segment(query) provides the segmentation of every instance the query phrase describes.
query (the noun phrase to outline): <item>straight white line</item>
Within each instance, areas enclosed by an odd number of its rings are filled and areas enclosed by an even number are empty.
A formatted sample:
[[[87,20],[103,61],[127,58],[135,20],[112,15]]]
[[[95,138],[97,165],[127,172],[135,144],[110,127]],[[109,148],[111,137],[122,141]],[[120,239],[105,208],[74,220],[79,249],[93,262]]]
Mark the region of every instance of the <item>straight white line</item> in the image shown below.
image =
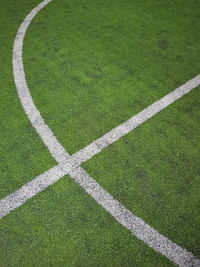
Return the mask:
[[[22,205],[27,201],[40,192],[44,190],[49,186],[57,181],[62,177],[66,174],[65,173],[62,168],[61,166],[57,165],[55,167],[51,168],[42,174],[41,174],[33,179],[33,180],[29,182],[13,193],[4,198],[4,199],[0,200],[0,219],[7,215],[9,213]]]
[[[156,251],[160,253],[179,266],[193,266],[197,267],[200,266],[200,260],[191,253],[162,235],[143,221],[142,219],[136,216],[116,200],[107,192],[91,177],[80,167],[74,168],[68,164],[59,164],[40,175],[30,182],[23,186],[21,188],[0,201],[0,218],[2,218],[15,209],[19,207],[34,196],[56,182],[65,175],[68,174],[91,196],[111,215],[122,225],[131,232],[131,234],[144,242]]]
[[[45,0],[30,12],[21,25],[18,32],[14,43],[13,54],[13,71],[16,85],[20,99],[25,111],[31,122],[53,156],[60,164],[37,177],[32,181],[4,199],[0,201],[0,213],[2,218],[11,211],[25,203],[29,199],[60,179],[65,174],[70,174],[74,180],[120,223],[124,226],[140,239],[175,263],[181,266],[200,266],[200,261],[189,252],[177,245],[160,234],[154,229],[149,226],[141,219],[134,215],[124,207],[102,188],[82,169],[78,165],[87,160],[118,139],[132,130],[143,122],[148,119],[167,106],[198,85],[200,81],[198,76],[174,92],[163,98],[152,105],[146,111],[142,111],[138,117],[135,116],[123,124],[117,127],[107,134],[97,140],[71,157],[57,140],[53,133],[45,123],[39,112],[34,104],[27,85],[25,78],[22,56],[23,40],[27,29],[34,16],[45,6],[52,0]],[[193,85],[194,87],[190,89]]]
[[[197,76],[184,84],[149,106],[142,111],[115,128],[98,139],[76,153],[71,157],[76,159],[76,164],[79,165],[84,162],[88,160],[92,157],[97,154],[110,145],[146,121],[151,118],[159,112],[167,107],[183,96],[188,93],[199,85],[200,85],[200,75]]]

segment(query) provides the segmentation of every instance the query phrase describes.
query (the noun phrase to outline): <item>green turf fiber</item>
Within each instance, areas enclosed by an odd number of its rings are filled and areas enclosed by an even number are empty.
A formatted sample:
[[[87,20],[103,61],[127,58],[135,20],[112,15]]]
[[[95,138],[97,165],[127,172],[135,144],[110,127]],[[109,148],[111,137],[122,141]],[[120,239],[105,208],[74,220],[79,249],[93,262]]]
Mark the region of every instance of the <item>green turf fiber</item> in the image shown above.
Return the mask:
[[[93,178],[126,207],[138,216],[144,219],[146,222],[178,244],[193,252],[196,256],[200,257],[200,215],[199,211],[200,205],[200,160],[199,155],[200,151],[199,147],[200,133],[200,109],[199,111],[200,102],[199,87],[172,105],[114,144],[110,146],[105,150],[85,164],[83,166]]]
[[[0,230],[1,234],[0,245],[0,266],[5,267],[10,266],[14,267],[23,266],[51,267],[58,266],[68,267],[75,266],[85,267],[92,266],[120,266],[133,266],[137,267],[142,266],[151,267],[158,266],[173,266],[170,262],[143,243],[134,237],[124,228],[120,225],[90,197],[69,177],[65,177],[53,186],[47,189],[43,194],[39,194],[25,205],[3,219],[0,223]]]
[[[109,0],[81,1],[54,0],[40,12],[32,22],[25,38],[24,55],[26,78],[35,103],[47,123],[70,154],[75,152],[102,135],[199,73],[200,48],[199,43],[200,31],[199,0],[186,1],[182,0],[168,1],[145,0],[141,1],[135,0],[113,1]],[[90,174],[108,191],[128,208],[169,238],[200,256],[199,245],[200,236],[199,217],[198,213],[200,200],[199,191],[199,118],[199,88],[176,103],[107,149],[84,165]],[[172,266],[169,261],[130,234],[127,230],[120,225],[89,196],[68,176],[61,180],[0,221],[0,266],[121,266]],[[0,199],[56,164],[26,117],[18,98],[12,75],[12,47],[17,30],[25,17],[40,1],[10,0],[0,0],[1,8],[0,24],[1,32],[0,55],[1,62],[0,119]]]
[[[73,153],[80,149],[149,105],[195,76],[200,72],[199,62],[200,58],[200,50],[199,41],[200,37],[199,1],[180,1],[152,0],[139,1],[133,0],[117,1],[105,0],[93,1],[89,0],[83,1],[78,0],[70,1],[56,0],[44,8],[36,17],[30,26],[25,39],[24,56],[25,69],[30,90],[36,104],[48,125],[52,128],[58,138],[69,152]]]
[[[1,37],[0,38],[0,121],[0,199],[11,193],[27,182],[31,180],[36,176],[53,166],[55,162],[39,137],[31,125],[23,110],[19,100],[13,78],[12,67],[12,53],[14,38],[21,23],[27,14],[40,1],[31,1],[19,0],[15,1],[7,0],[6,1],[0,0],[1,11],[0,20]]]

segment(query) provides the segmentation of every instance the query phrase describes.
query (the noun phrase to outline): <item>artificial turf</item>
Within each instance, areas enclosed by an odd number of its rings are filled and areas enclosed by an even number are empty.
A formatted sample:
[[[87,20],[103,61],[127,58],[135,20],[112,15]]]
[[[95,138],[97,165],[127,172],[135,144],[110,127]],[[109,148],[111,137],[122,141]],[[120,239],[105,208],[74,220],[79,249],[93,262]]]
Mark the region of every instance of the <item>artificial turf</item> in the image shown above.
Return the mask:
[[[52,157],[35,131],[25,114],[19,100],[14,82],[12,70],[12,51],[14,39],[18,29],[25,16],[33,7],[39,3],[39,1],[26,1],[22,0],[14,1],[10,0],[6,1],[0,0],[1,9],[0,22],[1,33],[0,52],[0,104],[0,199],[6,196],[16,190],[21,186],[54,165],[55,165],[55,161]]]
[[[27,81],[36,104],[45,120],[68,151],[73,153],[124,121],[164,95],[198,74],[200,49],[198,45],[200,20],[197,0],[188,1],[178,0],[172,1],[96,1],[67,1],[55,0],[40,12],[32,22],[25,38],[24,49],[24,62]],[[199,193],[199,117],[199,88],[198,88],[107,149],[84,165],[88,172],[107,190],[128,208],[172,240],[192,251],[195,255],[200,256],[199,247],[199,217],[198,212],[200,200]],[[67,176],[0,221],[0,266],[156,266],[172,266],[170,262],[133,236],[120,225],[74,182]],[[26,117],[19,101],[13,79],[11,62],[13,41],[20,24],[29,12],[39,1],[6,1],[0,0],[2,9],[0,20],[1,32],[4,38],[0,47],[2,64],[1,68],[0,113],[1,118],[0,143],[1,198],[15,190],[25,183],[54,165],[54,161]]]
[[[138,266],[150,266],[154,267],[155,263],[159,266],[173,266],[169,261],[130,234],[126,229],[119,224],[89,196],[68,176],[67,176],[41,194],[39,194],[23,206],[16,210],[0,221],[0,230],[1,234],[0,245],[0,266],[4,267],[33,266],[43,267],[50,266],[85,266]]]
[[[74,153],[127,119],[195,76],[200,72],[199,62],[200,56],[200,49],[199,42],[200,36],[199,1],[168,1],[164,0],[160,1],[133,1],[89,0],[85,1],[75,0],[70,2],[57,0],[52,2],[47,6],[36,16],[27,32],[24,45],[24,59],[27,81],[34,100],[42,115],[59,140],[70,153]]]
[[[200,150],[199,146],[200,134],[200,97],[199,93],[200,87],[198,87],[175,103],[115,143],[83,165],[84,169],[105,189],[126,207],[160,232],[178,244],[186,248],[200,258],[200,215],[199,211],[200,203],[200,161],[199,154]]]

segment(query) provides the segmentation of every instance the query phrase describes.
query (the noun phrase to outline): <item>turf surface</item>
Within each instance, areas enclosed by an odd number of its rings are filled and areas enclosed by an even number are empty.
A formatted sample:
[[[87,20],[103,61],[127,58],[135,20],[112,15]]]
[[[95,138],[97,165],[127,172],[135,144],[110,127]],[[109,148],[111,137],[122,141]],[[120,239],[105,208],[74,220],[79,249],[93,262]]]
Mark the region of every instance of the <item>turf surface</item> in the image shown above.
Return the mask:
[[[27,182],[33,179],[37,175],[43,172],[55,164],[54,160],[31,125],[24,112],[19,100],[13,78],[12,67],[12,49],[15,36],[20,25],[26,15],[40,1],[34,1],[28,2],[23,0],[15,1],[4,1],[0,0],[1,9],[0,24],[1,32],[0,55],[1,64],[0,69],[1,74],[0,77],[1,81],[0,86],[0,199],[11,193]]]
[[[200,215],[199,211],[200,203],[200,161],[199,154],[200,150],[199,146],[200,134],[200,109],[199,87],[169,107],[117,142],[112,145],[83,165],[84,169],[101,185],[107,190],[126,207],[160,232],[175,242],[191,251],[198,257],[200,257]]]
[[[199,63],[200,57],[199,39],[200,39],[199,1],[153,1],[96,1],[62,1],[58,0],[51,3],[36,16],[29,29],[25,39],[24,56],[25,69],[27,77],[27,81],[34,100],[46,121],[53,130],[60,141],[70,153],[74,153],[155,101],[197,75],[200,71]]]
[[[43,193],[38,195],[26,204],[3,219],[0,223],[0,230],[1,234],[0,245],[0,266],[66,266],[151,266],[155,266],[155,262],[160,266],[173,266],[170,262],[133,236],[125,229],[120,225],[90,197],[69,177],[65,177],[53,186],[49,188]]]
[[[72,154],[97,138],[200,72],[199,63],[200,48],[198,44],[200,22],[198,1],[127,1],[68,1],[54,0],[38,14],[31,24],[25,39],[24,58],[27,81],[36,104],[45,120],[68,151]],[[174,241],[192,251],[195,255],[200,256],[199,247],[200,218],[198,214],[200,199],[198,191],[200,174],[199,167],[199,88],[198,88],[94,158],[84,165],[88,172],[107,190],[128,208]],[[156,266],[171,266],[170,262],[131,235],[100,207],[68,177],[66,177],[0,221],[0,266],[94,266]],[[19,101],[13,79],[11,62],[13,41],[19,26],[24,18],[39,1],[18,0],[17,2],[0,0],[2,9],[0,23],[3,39],[0,47],[2,63],[1,68],[0,113],[1,119],[0,144],[0,194],[1,198],[12,192],[28,181],[53,166],[55,162],[30,124],[24,113]]]

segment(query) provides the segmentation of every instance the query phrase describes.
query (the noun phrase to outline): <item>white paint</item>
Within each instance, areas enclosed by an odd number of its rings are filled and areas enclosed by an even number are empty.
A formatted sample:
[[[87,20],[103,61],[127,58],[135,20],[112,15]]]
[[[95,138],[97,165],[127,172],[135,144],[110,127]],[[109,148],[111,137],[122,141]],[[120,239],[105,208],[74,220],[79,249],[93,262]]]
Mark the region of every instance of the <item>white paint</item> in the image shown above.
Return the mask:
[[[57,165],[56,166],[48,170],[42,174],[41,174],[28,183],[23,186],[18,190],[4,198],[4,199],[0,200],[0,219],[7,215],[9,213],[22,205],[27,201],[40,192],[44,190],[49,186],[57,181],[62,177],[66,174],[65,173],[61,167],[61,166]]]
[[[88,160],[92,157],[97,154],[110,145],[146,121],[168,106],[176,101],[199,85],[200,85],[200,75],[197,75],[196,77],[187,82],[183,85],[173,91],[154,103],[146,108],[142,111],[128,120],[104,135],[84,148],[73,155],[73,158],[75,158],[77,163],[75,164],[79,165],[84,162]]]
[[[153,104],[121,125],[112,130],[108,133],[72,156],[69,155],[55,137],[53,133],[45,123],[39,112],[34,104],[27,85],[25,78],[22,56],[23,40],[27,29],[34,16],[45,6],[52,0],[45,0],[30,12],[21,25],[18,32],[14,43],[13,54],[13,71],[17,89],[21,102],[28,117],[54,158],[60,163],[46,172],[38,176],[34,180],[23,186],[18,190],[0,201],[0,217],[3,217],[10,212],[23,204],[32,197],[60,179],[65,174],[69,173],[76,182],[119,222],[141,240],[160,253],[165,256],[173,262],[182,266],[200,266],[200,261],[192,254],[171,241],[159,233],[154,229],[148,225],[141,219],[134,215],[117,201],[91,178],[79,165],[101,151],[106,147],[114,142],[172,103],[187,93],[200,84],[200,75],[196,77],[187,83]]]
[[[70,174],[73,179],[90,195],[111,215],[121,224],[130,231],[132,235],[143,241],[156,251],[160,253],[179,266],[200,266],[200,260],[195,257],[194,255],[162,235],[143,221],[143,220],[132,213],[116,200],[107,192],[91,177],[80,167],[73,168],[70,164],[59,164],[40,175],[30,182],[23,186],[18,190],[0,201],[0,218],[2,218],[15,209],[19,207],[38,193],[44,190],[59,180],[63,176],[66,174]]]
[[[58,163],[69,158],[69,154],[65,150],[61,144],[60,144],[51,130],[45,123],[34,103],[30,94],[26,81],[25,76],[22,56],[23,48],[23,42],[26,31],[28,27],[32,20],[39,11],[45,6],[53,0],[45,0],[37,6],[30,12],[22,23],[18,31],[14,42],[13,53],[13,70],[15,82],[20,100],[27,116],[49,150],[52,155]]]
[[[156,251],[160,253],[176,264],[180,266],[200,266],[200,260],[196,258],[193,254],[184,249],[161,234],[147,224],[140,218],[136,216],[132,213],[116,200],[107,192],[92,178],[82,169],[80,167],[78,168],[72,169],[69,173],[82,188],[90,195],[109,213],[121,224],[131,232],[135,236],[139,239],[143,241]]]

